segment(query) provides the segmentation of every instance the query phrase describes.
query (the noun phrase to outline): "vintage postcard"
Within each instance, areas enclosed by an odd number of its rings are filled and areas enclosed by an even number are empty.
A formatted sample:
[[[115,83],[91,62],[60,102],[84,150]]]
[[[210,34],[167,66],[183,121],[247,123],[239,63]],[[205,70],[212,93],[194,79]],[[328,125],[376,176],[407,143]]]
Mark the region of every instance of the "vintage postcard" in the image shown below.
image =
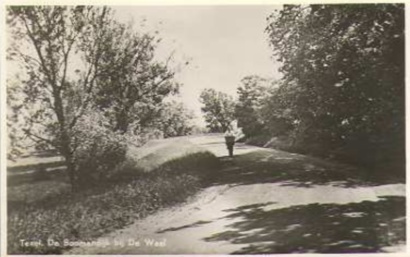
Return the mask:
[[[230,3],[118,3],[7,3],[3,5],[2,48],[2,255],[155,255],[232,254],[300,256],[335,254],[369,254],[376,256],[405,256],[407,243],[406,231],[405,56],[405,4],[396,2],[336,3],[332,2]]]

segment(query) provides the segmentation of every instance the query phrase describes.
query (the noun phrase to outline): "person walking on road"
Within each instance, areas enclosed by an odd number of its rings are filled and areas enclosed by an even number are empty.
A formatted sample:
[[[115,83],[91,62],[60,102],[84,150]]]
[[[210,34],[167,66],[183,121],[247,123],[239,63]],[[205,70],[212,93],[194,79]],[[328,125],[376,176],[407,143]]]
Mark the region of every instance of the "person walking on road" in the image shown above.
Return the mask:
[[[232,132],[231,129],[228,129],[225,133],[224,138],[225,136],[225,142],[227,146],[227,148],[229,152],[229,156],[232,157],[233,157],[233,150],[235,142],[235,136]]]

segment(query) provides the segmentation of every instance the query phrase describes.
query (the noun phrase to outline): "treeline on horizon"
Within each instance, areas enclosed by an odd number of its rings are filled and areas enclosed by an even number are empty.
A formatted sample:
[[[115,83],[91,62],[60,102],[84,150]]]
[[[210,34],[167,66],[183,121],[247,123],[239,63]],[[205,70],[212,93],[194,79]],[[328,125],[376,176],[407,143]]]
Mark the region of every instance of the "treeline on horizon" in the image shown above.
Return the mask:
[[[277,148],[290,151],[332,158],[382,172],[403,177],[405,165],[405,64],[404,4],[348,4],[344,5],[285,5],[282,10],[275,12],[269,16],[266,31],[274,57],[280,62],[281,79],[274,81],[254,75],[244,77],[238,89],[238,98],[235,102],[232,97],[209,88],[202,92],[201,99],[205,104],[203,110],[209,129],[213,131],[225,131],[232,120],[236,120],[242,129],[248,143]]]

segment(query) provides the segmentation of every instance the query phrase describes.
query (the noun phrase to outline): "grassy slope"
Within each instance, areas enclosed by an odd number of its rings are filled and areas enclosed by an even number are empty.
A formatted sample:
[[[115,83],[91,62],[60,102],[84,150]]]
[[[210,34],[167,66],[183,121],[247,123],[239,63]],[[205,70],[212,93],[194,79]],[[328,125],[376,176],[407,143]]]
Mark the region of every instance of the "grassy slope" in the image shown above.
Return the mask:
[[[165,206],[169,206],[184,200],[201,188],[201,182],[206,175],[206,171],[213,170],[218,164],[217,158],[213,155],[181,138],[173,140],[167,140],[163,143],[157,141],[148,145],[141,149],[131,149],[126,167],[128,176],[124,179],[117,179],[114,183],[102,185],[98,188],[94,188],[74,194],[67,194],[67,183],[62,179],[49,177],[48,180],[28,179],[24,182],[8,188],[8,253],[60,253],[64,248],[46,246],[45,241],[50,238],[59,241],[66,239],[79,241],[90,240],[110,231],[120,228]],[[20,247],[19,239],[34,240],[41,240],[44,245],[40,247]]]
[[[355,158],[351,158],[356,153],[348,153],[349,157],[343,157],[343,155],[338,155],[328,152],[322,154],[318,154],[318,151],[314,151],[315,148],[320,149],[321,145],[307,145],[297,148],[294,147],[290,139],[286,137],[271,137],[267,135],[260,135],[246,139],[246,144],[280,150],[292,153],[297,153],[318,158],[330,160],[333,162],[345,163],[345,164],[357,167],[361,175],[369,179],[376,180],[380,182],[392,181],[401,183],[405,183],[405,163],[399,158],[395,159],[385,160],[375,155],[371,152],[357,152]],[[369,160],[373,160],[370,163]]]

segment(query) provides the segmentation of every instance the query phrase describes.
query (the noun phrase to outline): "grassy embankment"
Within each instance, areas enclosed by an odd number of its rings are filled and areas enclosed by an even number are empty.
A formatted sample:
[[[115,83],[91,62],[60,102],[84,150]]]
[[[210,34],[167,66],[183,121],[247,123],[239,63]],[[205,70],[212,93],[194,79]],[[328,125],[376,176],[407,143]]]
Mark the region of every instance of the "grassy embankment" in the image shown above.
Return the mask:
[[[33,253],[38,254],[59,254],[68,247],[62,247],[64,239],[72,241],[83,241],[92,240],[104,234],[130,224],[136,219],[144,217],[163,207],[170,206],[182,202],[199,190],[209,173],[217,169],[219,164],[217,158],[212,154],[182,139],[152,142],[140,149],[129,149],[127,161],[118,170],[115,176],[110,181],[77,193],[71,194],[64,172],[49,172],[45,175],[39,176],[33,173],[9,176],[8,183],[8,253],[13,254]],[[41,245],[25,247],[21,243],[21,239],[32,242],[40,240]],[[48,238],[60,242],[60,246],[47,246]]]
[[[274,137],[264,134],[248,138],[243,140],[246,144],[269,148],[316,157],[356,167],[361,176],[365,179],[378,182],[405,183],[405,166],[404,155],[401,151],[401,145],[390,145],[386,147],[377,149],[369,149],[365,150],[358,148],[353,150],[339,149],[331,149],[325,150],[326,148],[318,143],[316,144],[308,143],[295,146],[291,139],[285,136]],[[397,152],[397,154],[392,154],[392,152]],[[393,158],[390,156],[396,156]]]

